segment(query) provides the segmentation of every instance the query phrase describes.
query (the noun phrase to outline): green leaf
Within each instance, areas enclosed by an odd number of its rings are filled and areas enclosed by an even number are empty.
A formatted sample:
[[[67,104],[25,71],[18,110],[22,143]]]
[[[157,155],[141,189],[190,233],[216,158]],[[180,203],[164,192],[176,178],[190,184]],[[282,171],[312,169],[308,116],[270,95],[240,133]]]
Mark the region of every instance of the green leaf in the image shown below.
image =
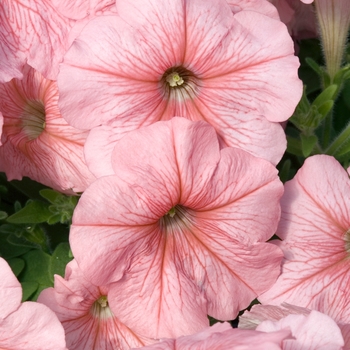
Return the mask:
[[[318,108],[318,112],[323,117],[319,119],[321,120],[327,116],[328,114],[332,109],[334,105],[334,101],[330,100],[328,101],[327,101],[320,106]]]
[[[53,225],[61,221],[61,214],[55,214],[51,216],[47,221],[47,222],[49,225]]]
[[[38,290],[39,284],[35,282],[21,282],[22,288],[22,302],[29,300],[32,295]]]
[[[56,191],[49,189],[44,189],[40,191],[39,190],[40,195],[51,203],[54,204],[57,200],[58,198],[62,196],[62,194]]]
[[[291,154],[298,156],[303,156],[303,154],[301,148],[301,144],[300,140],[293,137],[287,135],[287,149],[286,151]]]
[[[43,289],[53,286],[49,271],[51,256],[45,253],[40,250],[32,250],[22,256],[26,264],[24,269],[20,275],[19,278],[21,282],[33,282],[38,284],[38,287],[33,296],[31,296],[31,300],[35,301]]]
[[[308,57],[304,59],[306,60],[305,61],[309,66],[311,68],[321,77],[322,77],[324,73],[324,69],[322,69],[318,63],[316,61],[309,57]]]
[[[18,258],[15,258],[7,260],[8,263],[16,277],[18,276],[23,269],[25,265],[25,263],[23,259]]]
[[[330,100],[334,100],[338,87],[338,86],[334,84],[329,86],[323,91],[321,92],[313,102],[312,105],[316,106],[318,108],[326,102]]]
[[[0,211],[0,220],[3,220],[7,218],[8,216],[6,212],[4,211]]]
[[[290,175],[289,177],[291,166],[291,160],[289,159],[287,159],[283,164],[282,168],[279,173],[280,180],[284,183],[290,179]]]
[[[73,259],[70,255],[70,247],[68,243],[60,243],[56,248],[52,255],[49,268],[49,271],[52,282],[54,282],[54,277],[53,279],[54,274],[57,274],[63,277],[64,277],[66,265]]]
[[[25,253],[29,251],[33,247],[26,245],[15,245],[10,242],[9,237],[13,234],[3,233],[1,234],[0,235],[0,256],[7,260],[11,259],[12,258],[20,256]]]
[[[317,136],[313,135],[308,135],[300,134],[302,147],[302,150],[304,157],[308,157],[312,152],[314,148],[318,141],[318,140]]]
[[[47,204],[43,202],[37,201],[30,201],[25,207],[9,217],[8,217],[7,221],[10,223],[23,224],[30,224],[46,222],[47,220],[52,214],[49,209]]]

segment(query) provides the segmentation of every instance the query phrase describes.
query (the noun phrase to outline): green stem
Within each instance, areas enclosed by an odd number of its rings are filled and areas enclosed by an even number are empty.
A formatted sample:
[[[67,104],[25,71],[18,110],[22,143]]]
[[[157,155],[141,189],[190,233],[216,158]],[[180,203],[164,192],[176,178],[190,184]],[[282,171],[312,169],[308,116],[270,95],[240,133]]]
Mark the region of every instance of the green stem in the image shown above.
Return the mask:
[[[333,125],[333,116],[332,109],[327,116],[325,118],[323,126],[323,134],[322,145],[324,149],[327,148],[330,143],[331,139],[331,133]]]
[[[337,137],[328,148],[325,153],[329,155],[336,155],[336,154],[344,145],[344,144],[349,142],[350,138],[350,124],[347,125],[347,126]]]

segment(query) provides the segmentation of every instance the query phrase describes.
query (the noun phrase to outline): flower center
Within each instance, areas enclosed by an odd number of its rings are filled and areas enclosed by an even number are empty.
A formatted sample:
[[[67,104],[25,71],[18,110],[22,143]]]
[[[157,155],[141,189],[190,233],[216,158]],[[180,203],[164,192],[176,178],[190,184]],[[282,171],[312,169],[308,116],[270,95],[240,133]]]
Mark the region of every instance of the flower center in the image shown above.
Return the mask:
[[[28,138],[30,140],[36,139],[42,133],[45,128],[45,108],[43,102],[38,100],[27,100],[27,102],[22,113],[21,117],[21,124],[22,130]]]
[[[105,319],[113,316],[113,314],[109,307],[108,302],[107,296],[104,295],[102,296],[94,302],[90,309],[91,314],[95,317],[99,318],[100,319]]]
[[[160,81],[162,89],[165,98],[170,99],[172,98],[179,99],[193,98],[198,94],[199,80],[195,75],[195,74],[186,68],[182,66],[176,66],[170,68],[166,70],[162,77]]]
[[[191,223],[189,209],[184,207],[180,205],[176,205],[167,212],[159,221],[162,231],[168,234],[173,234],[180,231],[186,230],[191,227]]]

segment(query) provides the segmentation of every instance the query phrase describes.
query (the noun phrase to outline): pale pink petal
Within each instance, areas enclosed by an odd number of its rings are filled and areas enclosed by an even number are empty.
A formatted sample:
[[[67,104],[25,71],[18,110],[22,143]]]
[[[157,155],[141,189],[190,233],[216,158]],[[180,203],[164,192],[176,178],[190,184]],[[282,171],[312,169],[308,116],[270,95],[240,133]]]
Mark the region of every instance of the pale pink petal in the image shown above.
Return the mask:
[[[22,297],[22,289],[20,284],[7,262],[2,258],[0,258],[0,300],[3,300],[0,304],[0,321],[5,318],[10,314],[18,309],[20,305]]]
[[[239,322],[238,327],[242,329],[255,329],[262,322],[266,320],[274,321],[278,321],[283,318],[291,314],[308,315],[311,311],[310,309],[304,308],[289,304],[284,303],[280,306],[274,305],[260,305],[262,304],[255,305],[248,311],[246,310],[239,318]]]
[[[0,321],[0,349],[13,350],[31,350],[35,349],[42,350],[67,350],[65,344],[65,337],[63,328],[56,316],[47,306],[34,302],[25,302],[19,307],[17,311],[11,314],[4,320]]]
[[[86,162],[88,166],[90,171],[97,177],[108,175],[113,175],[114,171],[112,165],[112,159],[111,155],[116,143],[122,136],[112,127],[108,126],[101,126],[94,128],[90,131],[84,146],[84,151]]]
[[[192,334],[201,330],[209,325],[207,314],[207,301],[202,288],[195,283],[181,262],[185,257],[183,253],[187,247],[181,247],[177,237],[165,239],[159,229],[151,233],[133,253],[134,257],[131,261],[131,266],[124,275],[121,281],[114,284],[111,289],[111,309],[118,308],[121,321],[138,332],[152,338],[169,337],[177,337],[183,335]],[[186,253],[192,253],[189,248]],[[143,317],[139,318],[141,313]]]
[[[204,122],[191,122],[184,118],[173,118],[166,122],[160,122],[127,134],[117,142],[112,157],[112,164],[116,174],[99,178],[84,192],[74,213],[70,241],[73,253],[83,271],[95,284],[102,285],[117,282],[111,290],[113,297],[110,304],[112,309],[124,305],[119,313],[121,321],[127,325],[135,324],[136,330],[151,337],[176,336],[196,331],[207,323],[206,314],[222,319],[232,319],[255,298],[274,282],[280,271],[281,250],[265,241],[273,235],[279,216],[279,200],[282,193],[282,185],[278,179],[276,169],[267,161],[258,159],[239,149],[225,148],[220,151],[218,139],[213,128]],[[146,310],[148,315],[144,320],[136,322],[140,314]],[[172,320],[167,317],[168,313],[173,315]],[[150,330],[149,324],[157,325]],[[142,294],[143,300],[137,301]]]
[[[330,321],[330,318],[322,314],[317,312],[316,315],[306,319],[300,319],[301,327],[299,329],[293,320],[284,321],[281,323],[275,323],[278,321],[283,319],[289,315],[299,315],[308,316],[312,310],[285,303],[280,306],[274,305],[254,305],[250,311],[245,311],[244,314],[239,317],[239,322],[238,327],[242,329],[256,329],[259,324],[266,320],[273,321],[267,324],[273,329],[288,325],[289,321],[292,325],[292,331],[294,330],[293,336],[297,337],[298,343],[301,339],[300,336],[309,338],[308,324],[313,323],[312,319],[316,318],[316,325],[321,322],[320,332],[317,330],[311,330],[315,335],[315,340],[320,340],[326,338],[332,338],[333,332],[336,329],[335,333],[336,337],[333,337],[333,339],[338,339],[341,344],[341,338],[339,337],[339,333],[334,324],[334,320]],[[350,325],[341,323],[337,325],[340,329],[345,342],[345,349],[347,349],[350,343]],[[324,329],[323,323],[328,324],[330,328]],[[294,340],[292,348],[297,345]],[[305,333],[304,332],[303,328],[306,328]],[[313,348],[318,349],[318,346]]]
[[[111,6],[109,5],[115,4],[115,0],[78,0],[74,1],[66,0],[51,0],[51,4],[57,9],[59,13],[68,18],[77,20],[82,19],[96,13],[97,12],[102,10],[106,7]]]
[[[330,316],[338,322],[349,323],[350,307],[348,301],[350,297],[349,285],[350,277],[348,272],[350,267],[349,256],[350,198],[350,184],[348,174],[334,158],[326,155],[319,155],[308,158],[293,180],[285,184],[285,193],[281,200],[282,210],[282,217],[276,234],[283,240],[275,242],[283,249],[285,257],[282,267],[282,273],[274,286],[258,299],[264,303],[277,304],[285,302],[318,310]]]
[[[55,10],[52,6],[49,1],[27,0],[5,0],[0,2],[0,59],[1,63],[0,76],[0,82],[6,82],[14,78],[22,79],[24,66],[27,63],[39,71],[48,79],[56,79],[58,72],[58,65],[62,60],[64,54],[68,48],[68,34],[72,24]]]
[[[208,56],[206,61],[200,59],[201,52],[194,50],[187,51],[187,55],[191,55],[191,61],[198,62],[198,64],[193,63],[195,71],[199,71],[203,75],[202,82],[202,93],[198,97],[199,102],[198,109],[203,110],[202,104],[210,110],[217,99],[221,101],[228,100],[237,101],[230,105],[234,113],[243,114],[251,113],[264,115],[269,121],[280,122],[286,120],[293,112],[299,100],[302,84],[294,73],[299,65],[298,59],[294,56],[294,48],[292,40],[286,40],[289,36],[285,25],[279,21],[271,19],[260,14],[248,11],[241,11],[234,16],[234,23],[222,43],[215,51],[215,55]],[[267,36],[274,39],[266,41]]]
[[[269,1],[265,0],[247,0],[243,1],[239,0],[227,0],[227,2],[230,6],[233,13],[236,13],[244,10],[249,11],[253,11],[258,12],[265,15],[277,20],[279,20],[279,16],[277,11],[276,9]]]
[[[83,17],[75,21],[73,26],[69,33],[69,37],[68,41],[70,46],[79,35],[87,23],[93,19],[98,16],[103,16],[112,14],[116,14],[116,10],[115,1],[103,0],[102,2],[98,1],[102,6],[97,5],[97,9],[91,9],[87,11],[83,8],[86,8],[87,2],[81,2],[78,8],[71,13],[65,6],[60,7],[63,12],[67,11],[68,18],[71,16],[78,17]],[[76,4],[75,2],[64,1],[67,3]],[[63,1],[55,0],[58,2],[58,6]]]
[[[139,347],[154,342],[137,334],[131,329],[125,326],[118,318],[118,313],[112,312],[109,306],[110,295],[108,287],[98,287],[89,282],[83,275],[77,265],[75,259],[67,265],[66,270],[65,279],[57,275],[55,277],[55,287],[43,290],[38,298],[38,302],[45,304],[55,312],[62,324],[65,330],[67,345],[70,350],[87,349],[128,349],[131,347]]]
[[[41,74],[28,66],[23,69],[24,78],[20,80],[14,79],[8,83],[0,84],[0,108],[4,118],[4,122],[0,150],[0,169],[6,173],[9,180],[15,179],[19,180],[26,176],[60,191],[71,192],[82,192],[95,178],[86,166],[83,153],[83,148],[87,133],[69,126],[65,120],[60,115],[57,104],[58,96],[57,86],[55,82],[43,78]]]
[[[209,193],[203,193],[203,188],[209,185],[220,160],[220,152],[218,139],[214,129],[208,123],[202,122],[193,123],[184,118],[174,118],[167,122],[159,122],[148,127],[137,130],[133,133],[129,133],[117,144],[112,156],[112,165],[116,174],[129,182],[141,176],[148,182],[162,181],[169,195],[172,187],[181,193],[172,197],[176,200],[193,206],[195,201],[200,201]],[[138,159],[143,161],[143,168],[137,163]],[[176,201],[171,204],[176,205]]]
[[[255,330],[266,332],[275,332],[284,329],[291,329],[292,336],[296,339],[287,339],[283,341],[283,349],[286,350],[343,350],[344,341],[340,330],[336,323],[330,317],[312,309],[309,315],[289,315],[277,321],[263,321]]]
[[[314,8],[313,6],[309,6],[305,4],[299,0],[270,0],[276,7],[279,13],[282,22],[286,24],[287,27],[290,34],[295,41],[299,41],[303,39],[318,38],[318,31],[316,18]]]
[[[342,335],[344,339],[345,344],[344,345],[344,349],[349,349],[350,347],[350,324],[345,324],[341,323],[337,325],[339,326],[340,330],[341,328]]]
[[[277,350],[282,349],[282,340],[290,338],[290,333],[287,329],[272,333],[266,333],[255,331],[232,329],[228,323],[218,323],[213,326],[205,329],[199,333],[187,336],[180,337],[177,339],[166,339],[157,344],[148,347],[144,347],[141,349],[158,350],[189,350],[193,349],[200,350],[209,350],[235,349],[246,350],[250,349],[259,350]]]

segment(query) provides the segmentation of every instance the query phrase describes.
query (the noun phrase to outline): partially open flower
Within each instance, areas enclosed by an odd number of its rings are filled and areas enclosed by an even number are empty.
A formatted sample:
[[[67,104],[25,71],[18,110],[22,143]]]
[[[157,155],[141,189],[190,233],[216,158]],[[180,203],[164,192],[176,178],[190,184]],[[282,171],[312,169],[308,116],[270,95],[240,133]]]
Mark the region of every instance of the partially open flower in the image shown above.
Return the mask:
[[[319,26],[322,38],[322,45],[324,52],[327,70],[332,80],[341,67],[345,51],[345,46],[348,35],[348,33],[350,22],[350,7],[349,0],[316,0],[315,3]]]

